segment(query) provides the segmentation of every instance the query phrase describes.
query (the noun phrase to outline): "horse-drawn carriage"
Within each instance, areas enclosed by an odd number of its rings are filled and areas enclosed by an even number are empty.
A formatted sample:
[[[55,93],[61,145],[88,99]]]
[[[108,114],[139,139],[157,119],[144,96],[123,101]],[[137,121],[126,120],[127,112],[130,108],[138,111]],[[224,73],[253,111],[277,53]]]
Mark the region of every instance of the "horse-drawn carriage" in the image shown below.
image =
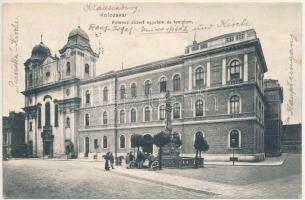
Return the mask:
[[[129,169],[140,168],[148,168],[153,170],[158,169],[159,163],[157,159],[157,157],[151,156],[152,155],[148,156],[145,156],[147,155],[143,156],[143,159],[138,159],[130,161],[127,168]]]

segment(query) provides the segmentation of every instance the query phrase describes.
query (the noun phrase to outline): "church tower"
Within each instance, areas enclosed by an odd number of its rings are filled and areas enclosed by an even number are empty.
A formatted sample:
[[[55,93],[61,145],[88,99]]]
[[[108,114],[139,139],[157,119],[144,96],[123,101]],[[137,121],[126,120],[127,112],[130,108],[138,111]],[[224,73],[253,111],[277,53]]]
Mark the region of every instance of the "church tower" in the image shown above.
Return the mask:
[[[68,37],[68,40],[66,44],[63,48],[59,50],[60,54],[60,60],[62,68],[62,78],[64,79],[74,77],[82,79],[86,79],[95,77],[96,73],[96,61],[100,54],[95,53],[92,49],[90,43],[89,38],[86,32],[84,31],[78,26],[77,28],[71,31]]]

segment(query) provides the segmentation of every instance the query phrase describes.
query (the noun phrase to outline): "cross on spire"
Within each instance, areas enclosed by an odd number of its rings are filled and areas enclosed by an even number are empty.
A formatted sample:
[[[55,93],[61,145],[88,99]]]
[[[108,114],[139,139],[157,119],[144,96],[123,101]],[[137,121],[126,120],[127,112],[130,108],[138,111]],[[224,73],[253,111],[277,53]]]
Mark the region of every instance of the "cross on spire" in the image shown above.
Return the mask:
[[[42,40],[43,34],[41,34],[40,38],[41,36],[41,43],[43,43]]]
[[[80,16],[78,19],[78,28],[80,28]]]

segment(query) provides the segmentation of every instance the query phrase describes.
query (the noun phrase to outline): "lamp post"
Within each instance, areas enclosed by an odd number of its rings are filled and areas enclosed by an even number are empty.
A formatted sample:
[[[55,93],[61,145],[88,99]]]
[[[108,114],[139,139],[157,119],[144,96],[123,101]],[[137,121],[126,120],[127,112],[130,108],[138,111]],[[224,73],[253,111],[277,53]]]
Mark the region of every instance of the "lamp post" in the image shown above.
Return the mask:
[[[235,165],[235,161],[234,152],[236,144],[236,139],[234,138],[232,138],[232,142],[233,154],[233,167]]]
[[[133,133],[133,139],[134,153],[134,159],[135,157],[135,133]]]

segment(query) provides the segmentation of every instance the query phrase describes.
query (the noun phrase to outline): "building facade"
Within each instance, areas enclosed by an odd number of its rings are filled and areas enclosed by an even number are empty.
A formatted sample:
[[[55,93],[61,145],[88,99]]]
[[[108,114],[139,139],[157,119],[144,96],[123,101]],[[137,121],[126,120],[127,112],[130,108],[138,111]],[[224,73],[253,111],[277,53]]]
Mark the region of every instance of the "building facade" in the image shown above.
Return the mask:
[[[26,135],[27,141],[33,141],[35,155],[40,156],[46,155],[54,156],[72,152],[79,157],[91,157],[97,154],[99,158],[108,151],[114,152],[116,156],[121,155],[133,150],[131,137],[135,134],[142,134],[147,144],[152,145],[148,153],[154,153],[157,149],[152,143],[152,136],[163,130],[165,126],[165,92],[170,90],[172,106],[172,117],[173,131],[179,134],[182,141],[181,154],[194,156],[194,141],[196,133],[201,132],[206,139],[210,147],[209,151],[205,154],[205,159],[230,159],[232,152],[232,140],[237,141],[235,152],[239,160],[262,160],[265,156],[265,125],[264,74],[267,68],[260,42],[253,29],[219,36],[199,43],[195,41],[185,49],[185,54],[167,59],[130,68],[98,75],[95,74],[97,60],[99,55],[91,50],[88,35],[79,27],[69,33],[68,42],[60,51],[60,57],[52,56],[49,49],[42,43],[34,47],[31,57],[26,61],[26,89],[23,93],[25,97],[26,125]]]
[[[25,131],[24,127],[25,121],[24,113],[20,112],[18,113],[14,112],[10,112],[8,116],[3,117],[3,130],[2,135],[3,141],[2,139],[3,145],[3,155],[5,155],[9,157],[22,157],[26,156],[27,152],[26,153],[25,136]]]
[[[283,102],[283,90],[277,80],[267,79],[268,80],[264,80],[265,104],[266,108],[265,111],[265,152],[267,156],[277,156],[281,154],[281,140],[282,130],[281,109],[281,105]]]

